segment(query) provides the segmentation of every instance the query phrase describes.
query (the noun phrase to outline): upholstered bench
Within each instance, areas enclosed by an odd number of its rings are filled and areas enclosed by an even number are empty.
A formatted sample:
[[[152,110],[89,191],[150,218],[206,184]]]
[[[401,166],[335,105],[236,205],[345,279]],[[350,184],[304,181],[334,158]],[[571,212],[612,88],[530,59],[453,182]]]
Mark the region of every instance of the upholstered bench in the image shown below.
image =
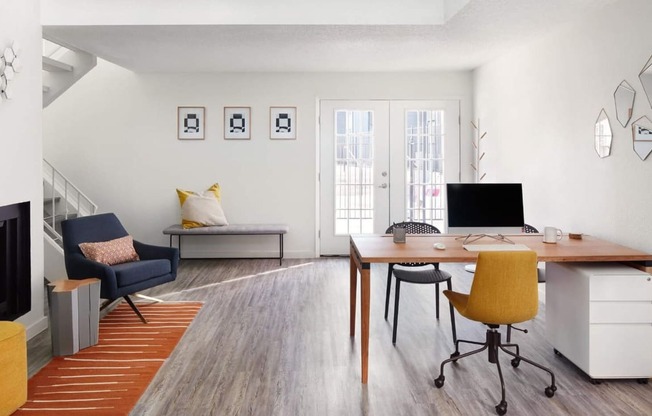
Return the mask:
[[[27,366],[26,335],[24,326],[18,323],[5,321],[0,321],[0,415],[10,415],[27,401]]]
[[[233,224],[221,226],[213,226],[184,229],[179,223],[163,229],[163,233],[170,236],[170,247],[173,247],[173,236],[178,236],[178,246],[180,254],[180,258],[183,259],[182,242],[182,237],[187,236],[196,236],[207,235],[211,236],[220,235],[279,235],[279,257],[270,257],[278,260],[281,265],[284,253],[283,248],[283,237],[289,230],[289,226],[284,224]],[[269,257],[259,257],[262,258],[271,258]]]

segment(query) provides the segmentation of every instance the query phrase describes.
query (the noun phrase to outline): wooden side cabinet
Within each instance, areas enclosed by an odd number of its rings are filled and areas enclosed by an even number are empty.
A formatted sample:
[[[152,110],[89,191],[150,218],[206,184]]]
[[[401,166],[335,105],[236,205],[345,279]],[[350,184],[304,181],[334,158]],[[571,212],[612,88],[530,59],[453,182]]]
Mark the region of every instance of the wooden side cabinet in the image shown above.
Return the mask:
[[[556,350],[575,364],[593,379],[630,378],[645,379],[652,378],[652,277],[648,273],[616,263],[546,263],[546,331],[548,339]]]
[[[95,278],[79,280],[58,280],[48,284],[48,295],[50,319],[50,327],[53,352],[53,356],[70,355],[75,354],[81,349],[89,347],[98,343],[99,331],[99,306],[100,280]]]

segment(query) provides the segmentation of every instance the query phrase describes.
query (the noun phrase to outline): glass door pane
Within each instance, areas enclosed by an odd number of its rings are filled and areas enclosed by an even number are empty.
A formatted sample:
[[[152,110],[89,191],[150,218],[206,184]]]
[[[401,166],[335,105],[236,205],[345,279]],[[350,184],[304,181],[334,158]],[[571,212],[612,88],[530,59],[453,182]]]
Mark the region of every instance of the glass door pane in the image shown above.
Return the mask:
[[[444,112],[440,110],[408,110],[405,114],[405,156],[406,179],[405,188],[405,217],[407,221],[425,222],[437,226],[440,230],[444,230],[444,211],[445,207],[443,198],[445,185],[444,168],[445,141],[444,132]]]
[[[335,117],[336,144],[335,151],[335,235],[343,235],[363,233],[373,233],[374,225],[374,184],[373,177],[374,162],[374,115],[372,111],[358,110],[336,110]]]

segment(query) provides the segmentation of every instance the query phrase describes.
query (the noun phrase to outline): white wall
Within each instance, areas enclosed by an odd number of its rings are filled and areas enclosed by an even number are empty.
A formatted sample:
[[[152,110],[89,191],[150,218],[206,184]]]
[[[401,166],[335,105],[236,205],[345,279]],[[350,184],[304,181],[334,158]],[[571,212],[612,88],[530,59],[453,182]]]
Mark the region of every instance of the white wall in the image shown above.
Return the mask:
[[[0,101],[0,154],[2,158],[0,165],[0,206],[26,201],[31,201],[31,284],[32,296],[31,311],[17,320],[27,326],[29,338],[47,327],[47,320],[44,316],[43,253],[43,205],[41,162],[42,157],[41,84],[41,29],[39,19],[39,0],[3,0],[0,4],[0,50],[3,50],[15,41],[19,44],[22,50],[20,57],[23,63],[23,69],[10,84],[14,94],[14,99]]]
[[[539,228],[548,225],[559,226],[565,231],[588,233],[652,253],[652,157],[644,162],[632,151],[631,127],[623,128],[615,118],[613,93],[622,80],[626,79],[637,91],[633,120],[645,115],[652,118],[652,111],[637,76],[652,53],[652,39],[649,28],[652,17],[652,3],[648,0],[631,0],[605,9],[597,15],[587,16],[582,22],[500,58],[476,70],[474,74],[475,113],[487,134],[485,141],[487,181],[514,181],[524,183],[526,221]],[[594,124],[603,106],[609,116],[614,133],[612,156],[600,160],[593,147]]]
[[[169,240],[160,233],[168,225],[179,222],[179,208],[175,188],[202,190],[219,181],[223,190],[223,204],[228,220],[234,223],[288,223],[291,229],[285,240],[286,256],[291,257],[311,257],[315,255],[317,146],[316,119],[318,99],[385,99],[392,98],[415,99],[458,98],[462,101],[462,137],[470,138],[471,90],[471,72],[445,73],[353,73],[141,74],[133,73],[101,60],[96,68],[44,111],[44,153],[46,158],[71,179],[100,206],[100,211],[115,211],[135,238],[154,243],[167,244]],[[206,139],[202,141],[179,141],[176,137],[176,106],[205,106],[207,115]],[[250,106],[252,110],[252,139],[248,141],[223,140],[223,106]],[[295,141],[269,140],[269,106],[296,106],[298,110],[298,137]],[[251,239],[233,238],[227,247],[216,242],[219,253],[275,254],[276,240],[271,237],[262,244],[253,244]],[[189,247],[188,256],[209,255],[213,241],[205,240]]]

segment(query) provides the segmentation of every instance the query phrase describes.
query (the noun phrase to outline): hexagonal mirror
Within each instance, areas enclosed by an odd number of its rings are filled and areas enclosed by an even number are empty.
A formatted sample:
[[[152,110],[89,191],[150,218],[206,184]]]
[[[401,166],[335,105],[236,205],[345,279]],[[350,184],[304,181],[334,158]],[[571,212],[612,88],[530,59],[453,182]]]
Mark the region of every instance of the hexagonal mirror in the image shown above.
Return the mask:
[[[609,120],[604,109],[602,109],[595,124],[594,143],[597,154],[602,158],[606,157],[610,155],[612,139],[612,132]]]
[[[636,93],[629,83],[625,80],[623,80],[614,92],[614,98],[616,110],[616,117],[619,123],[624,127],[626,127],[632,117],[635,97]]]
[[[640,82],[643,86],[646,95],[652,108],[652,58],[651,56],[641,71],[639,75]]]
[[[12,66],[8,65],[4,68],[3,74],[8,81],[12,80],[14,77],[15,72]]]
[[[652,151],[652,123],[645,115],[632,123],[633,137],[633,145],[635,153],[644,161]]]
[[[14,51],[10,48],[6,48],[3,55],[7,64],[9,64],[14,61],[13,60],[15,56]]]

